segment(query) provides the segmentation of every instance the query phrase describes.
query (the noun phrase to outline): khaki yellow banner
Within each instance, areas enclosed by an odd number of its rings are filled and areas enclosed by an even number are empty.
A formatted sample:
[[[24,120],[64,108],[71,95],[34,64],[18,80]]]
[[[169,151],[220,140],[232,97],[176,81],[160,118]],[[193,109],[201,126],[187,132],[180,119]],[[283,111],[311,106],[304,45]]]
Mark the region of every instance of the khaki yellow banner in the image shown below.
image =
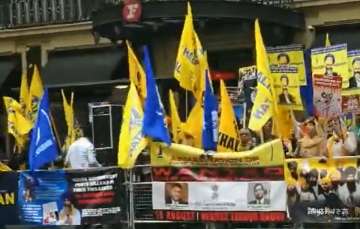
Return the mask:
[[[304,59],[303,46],[294,44],[294,45],[285,46],[269,47],[267,48],[270,66],[271,69],[275,67],[293,67],[297,68],[296,76],[300,85],[307,85],[305,67],[304,63]]]
[[[349,80],[349,88],[359,88],[360,86],[360,50],[353,50],[348,52],[348,57],[349,75],[350,73]]]
[[[219,167],[267,167],[283,165],[284,161],[284,154],[281,140],[277,139],[259,146],[252,150],[240,152],[217,152],[211,155],[205,153],[204,150],[185,145],[175,144],[174,143],[169,147],[162,143],[156,143],[154,142],[150,144],[151,158],[151,166],[181,166],[196,167],[200,166]]]
[[[342,88],[349,88],[349,80],[350,76],[349,72],[348,61],[347,44],[342,44],[321,48],[311,49],[311,55],[312,75],[320,75],[329,77],[338,76],[342,77]]]

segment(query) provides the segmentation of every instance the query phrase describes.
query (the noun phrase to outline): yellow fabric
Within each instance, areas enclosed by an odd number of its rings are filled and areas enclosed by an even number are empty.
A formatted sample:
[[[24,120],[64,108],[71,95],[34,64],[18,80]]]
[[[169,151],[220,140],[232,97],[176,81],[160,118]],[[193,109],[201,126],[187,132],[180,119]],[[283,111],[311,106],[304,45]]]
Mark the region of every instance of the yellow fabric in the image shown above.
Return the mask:
[[[228,137],[232,138],[235,140],[241,141],[237,138],[239,137],[238,132],[238,127],[232,103],[229,96],[224,82],[222,79],[220,83],[221,103],[221,109],[219,127],[219,133],[224,134]],[[217,147],[218,151],[222,152],[232,151],[233,153],[235,149],[229,148],[229,144],[225,146],[219,140]]]
[[[205,88],[205,79],[204,81],[205,69],[209,70],[206,53],[203,49],[199,38],[194,28],[193,24],[193,20],[190,3],[188,3],[187,8],[187,15],[186,15],[183,29],[179,46],[176,60],[176,64],[174,72],[174,76],[179,82],[181,87],[188,90],[192,91],[197,99],[201,99],[201,95]]]
[[[5,164],[1,162],[0,163],[0,172],[5,172],[12,171],[12,169]]]
[[[43,86],[43,85],[39,71],[36,65],[35,64],[32,77],[31,86],[30,84],[29,100],[30,98],[29,104],[31,105],[30,110],[31,116],[31,120],[34,125],[35,121],[38,109],[38,105],[42,96],[44,91]]]
[[[75,117],[74,114],[73,104],[74,98],[74,93],[71,93],[71,99],[69,104],[63,90],[61,90],[63,102],[63,106],[65,119],[67,126],[67,136],[65,140],[64,149],[66,152],[69,147],[76,139],[76,134],[74,118]]]
[[[331,42],[329,36],[329,35],[327,32],[326,34],[325,47],[327,47],[331,46]]]
[[[143,111],[140,99],[135,86],[132,82],[130,88],[124,110],[123,119],[119,138],[118,157],[118,163],[119,167],[124,168],[132,168],[134,165],[138,156],[147,145],[147,141],[142,134]]]
[[[284,163],[284,152],[282,143],[280,139],[277,139],[258,146],[251,150],[240,152],[219,152],[215,154],[210,158],[205,156],[205,150],[185,145],[173,143],[170,147],[163,143],[153,142],[150,144],[151,162],[151,166],[161,166],[190,167],[194,166],[199,167],[205,166],[210,167],[261,167],[282,166]]]
[[[15,99],[8,97],[3,97],[8,117],[8,132],[13,135],[16,141],[16,145],[21,149],[23,149],[27,140],[27,135],[31,129],[33,124],[22,115],[21,106]]]
[[[198,100],[192,109],[183,127],[185,138],[190,137],[192,138],[192,144],[186,143],[189,145],[196,146],[194,147],[202,148],[202,136],[203,116],[203,112],[202,101]]]
[[[21,82],[20,91],[19,100],[22,110],[22,112],[25,117],[29,117],[29,113],[31,105],[29,103],[29,88],[27,78],[27,74],[26,72],[22,74],[21,78]]]
[[[129,73],[129,77],[131,82],[135,85],[140,97],[141,97],[142,102],[145,99],[146,95],[146,76],[144,70],[142,66],[138,60],[129,42],[127,40],[126,42],[128,50],[128,55]]]
[[[249,122],[249,128],[255,131],[260,131],[267,121],[273,116],[276,111],[276,101],[274,101],[273,94],[274,91],[273,86],[273,81],[271,77],[269,66],[268,56],[264,45],[261,33],[258,18],[255,22],[256,63],[258,72],[258,77],[257,92],[251,114]]]
[[[169,92],[170,108],[171,123],[171,127],[173,142],[178,143],[183,139],[182,125],[178,112],[174,96],[174,95],[171,89]]]

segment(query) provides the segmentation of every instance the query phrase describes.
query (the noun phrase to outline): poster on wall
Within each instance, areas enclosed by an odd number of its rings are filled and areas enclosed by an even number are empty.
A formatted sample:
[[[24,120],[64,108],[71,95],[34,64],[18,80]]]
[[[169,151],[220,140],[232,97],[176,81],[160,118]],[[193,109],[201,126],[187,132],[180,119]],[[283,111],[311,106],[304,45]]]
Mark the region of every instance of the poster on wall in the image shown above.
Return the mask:
[[[271,47],[267,47],[267,49],[269,60],[270,68],[287,68],[292,67],[297,69],[297,71],[294,75],[299,83],[300,86],[303,86],[307,84],[304,60],[303,46],[294,44],[295,45],[283,46]]]
[[[360,204],[359,159],[357,158],[342,159],[330,160],[326,162],[315,159],[290,159],[286,161],[285,170],[285,177],[287,184],[287,200],[290,219],[295,222],[311,222],[315,223],[322,222],[348,222],[360,220]]]
[[[81,171],[79,170],[69,170],[24,172],[20,173],[19,181],[18,200],[21,223],[26,224],[57,225],[79,225],[103,223],[115,223],[120,221],[123,208],[122,203],[123,193],[120,181],[121,177],[118,169],[110,169],[101,169]]]
[[[347,50],[347,44],[341,44],[332,46],[313,49],[311,51],[311,60],[312,72],[313,78],[315,75],[322,76],[331,78],[334,77],[342,77],[342,88],[349,88],[349,80],[350,76],[349,72]]]

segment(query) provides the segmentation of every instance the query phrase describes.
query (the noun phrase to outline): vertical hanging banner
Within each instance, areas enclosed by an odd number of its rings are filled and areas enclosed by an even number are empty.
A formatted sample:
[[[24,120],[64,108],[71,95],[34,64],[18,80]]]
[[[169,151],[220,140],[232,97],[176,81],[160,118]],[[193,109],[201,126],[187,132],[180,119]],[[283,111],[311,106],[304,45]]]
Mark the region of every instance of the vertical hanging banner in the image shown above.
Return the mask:
[[[277,101],[278,104],[286,108],[290,108],[296,110],[303,110],[303,107],[301,99],[300,90],[300,84],[298,78],[298,70],[296,67],[286,66],[272,66],[271,70],[274,81],[274,85]]]
[[[320,76],[335,77],[341,77],[342,81],[342,88],[349,88],[349,79],[350,77],[348,63],[347,44],[336,45],[332,46],[313,49],[311,51],[311,57],[312,73],[313,77],[316,75]]]
[[[359,164],[358,158],[353,158],[349,159],[340,159],[328,161],[328,163],[314,159],[290,159],[286,161],[285,168],[285,177],[287,184],[287,200],[290,219],[295,222],[299,222],[303,223],[308,222],[316,223],[323,222],[345,222],[358,221],[360,218],[360,199]]]
[[[360,50],[353,50],[348,52],[348,63],[350,75],[349,82],[349,88],[359,88],[360,86]]]
[[[313,75],[313,85],[314,91],[313,100],[315,112],[316,115],[321,117],[332,118],[339,116],[342,112],[342,102],[341,91],[342,81],[341,77],[337,76],[330,77],[321,75]]]
[[[123,191],[120,180],[121,176],[119,170],[114,168],[106,168],[102,169],[90,170],[83,171],[77,170],[61,171],[46,171],[24,172],[20,173],[18,196],[19,212],[21,223],[26,224],[53,225],[81,225],[103,223],[115,223],[121,221]]]
[[[242,82],[245,100],[248,109],[251,110],[251,108],[254,102],[256,94],[257,78],[257,70],[256,65],[252,65],[254,66],[251,66],[239,68],[239,77]]]
[[[16,202],[18,194],[17,192],[18,188],[17,179],[18,181],[18,173],[14,172],[3,172],[0,176],[0,215],[3,217],[0,217],[0,225],[10,225],[19,224],[19,220],[17,208],[17,202]]]
[[[298,80],[300,86],[306,85],[307,84],[305,68],[303,46],[294,44],[294,45],[285,46],[269,47],[267,49],[269,60],[270,68],[279,67],[277,68],[286,67],[294,67],[298,70],[297,71],[294,75]]]

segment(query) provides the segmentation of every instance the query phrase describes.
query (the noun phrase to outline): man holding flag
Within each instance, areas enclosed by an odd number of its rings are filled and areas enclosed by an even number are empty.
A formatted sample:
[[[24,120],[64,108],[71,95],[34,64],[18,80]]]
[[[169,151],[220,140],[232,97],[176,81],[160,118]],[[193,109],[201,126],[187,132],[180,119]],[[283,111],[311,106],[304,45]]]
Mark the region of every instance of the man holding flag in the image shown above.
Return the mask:
[[[30,145],[29,148],[29,164],[30,170],[35,170],[39,169],[45,165],[55,160],[58,154],[58,148],[52,129],[52,125],[50,119],[50,109],[48,96],[48,92],[49,91],[45,90],[41,100],[39,106],[37,117],[34,128],[32,132]]]

